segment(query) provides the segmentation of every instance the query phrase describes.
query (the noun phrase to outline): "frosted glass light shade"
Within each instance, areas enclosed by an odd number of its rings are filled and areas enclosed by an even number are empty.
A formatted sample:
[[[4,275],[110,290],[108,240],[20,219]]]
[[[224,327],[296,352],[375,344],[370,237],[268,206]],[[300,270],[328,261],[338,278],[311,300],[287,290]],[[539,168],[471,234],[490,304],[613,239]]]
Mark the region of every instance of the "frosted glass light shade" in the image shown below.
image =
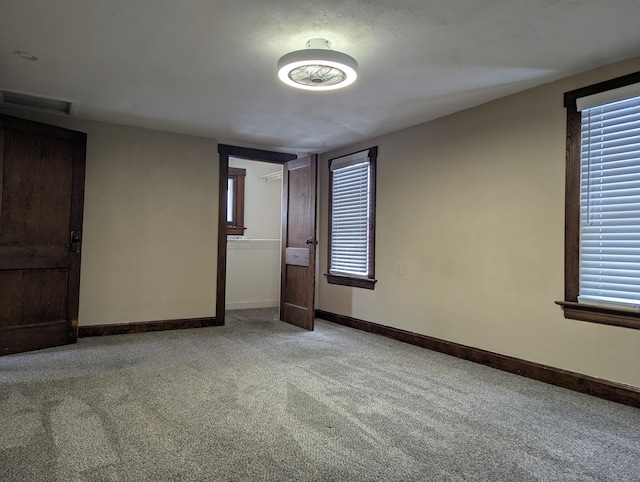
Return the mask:
[[[357,78],[358,65],[355,59],[346,54],[328,49],[307,48],[303,50],[295,51],[281,57],[278,62],[278,76],[282,82],[293,87],[306,90],[319,91],[333,90],[345,87],[354,83]]]

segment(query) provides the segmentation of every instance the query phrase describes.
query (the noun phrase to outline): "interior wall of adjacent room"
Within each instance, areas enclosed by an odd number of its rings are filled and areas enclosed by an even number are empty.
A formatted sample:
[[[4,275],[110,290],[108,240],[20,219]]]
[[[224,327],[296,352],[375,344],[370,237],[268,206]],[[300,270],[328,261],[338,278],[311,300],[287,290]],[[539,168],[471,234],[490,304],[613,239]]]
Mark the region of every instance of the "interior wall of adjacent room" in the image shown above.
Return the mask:
[[[640,70],[640,57],[555,82],[442,118],[322,155],[320,166],[320,239],[325,241],[319,249],[318,296],[317,308],[588,375],[640,387],[640,330],[563,319],[562,309],[553,302],[563,299],[564,285],[565,110],[563,106],[563,92]],[[327,269],[328,159],[375,145],[379,146],[377,173],[376,274],[378,281],[374,291],[328,284],[322,275]],[[405,274],[396,275],[396,264],[401,263]]]
[[[79,318],[80,326],[102,324],[215,316],[215,301],[218,201],[218,163],[217,144],[215,140],[146,129],[6,109],[3,113],[81,131],[87,132],[87,150]]]
[[[243,235],[255,239],[279,239],[281,235],[281,205],[282,179],[266,180],[264,176],[282,172],[282,165],[277,164],[230,157],[229,162],[230,167],[246,169],[245,184],[245,195],[244,222],[246,229]]]
[[[227,247],[226,309],[234,309],[275,307],[279,305],[280,282],[281,197],[282,193],[282,179],[265,180],[264,176],[282,171],[282,165],[236,158],[229,158],[229,166],[246,169],[245,184],[244,217],[245,235],[248,239],[237,240],[233,236],[228,240]]]

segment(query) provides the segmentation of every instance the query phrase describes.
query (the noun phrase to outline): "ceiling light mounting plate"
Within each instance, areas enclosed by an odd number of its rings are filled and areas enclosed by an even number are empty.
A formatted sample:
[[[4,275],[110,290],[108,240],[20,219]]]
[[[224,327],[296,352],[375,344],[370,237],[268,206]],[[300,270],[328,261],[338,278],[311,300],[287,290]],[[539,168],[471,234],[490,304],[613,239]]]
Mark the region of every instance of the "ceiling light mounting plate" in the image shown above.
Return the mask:
[[[319,38],[314,38],[306,42],[306,49],[292,52],[281,57],[278,62],[278,76],[283,83],[301,89],[315,91],[335,90],[352,84],[357,78],[358,64],[354,58],[344,53],[332,50],[329,40]]]

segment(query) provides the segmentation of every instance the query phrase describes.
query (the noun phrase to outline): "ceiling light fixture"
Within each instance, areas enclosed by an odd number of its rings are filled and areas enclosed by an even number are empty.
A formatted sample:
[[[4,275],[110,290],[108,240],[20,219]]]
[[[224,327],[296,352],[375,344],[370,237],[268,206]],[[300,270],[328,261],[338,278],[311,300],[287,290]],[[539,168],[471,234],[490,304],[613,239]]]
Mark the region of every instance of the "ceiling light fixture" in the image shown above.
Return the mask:
[[[280,58],[278,62],[278,76],[283,83],[301,89],[317,91],[333,90],[342,88],[354,83],[357,77],[358,65],[355,59],[348,55],[340,52],[331,50],[329,41],[321,38],[313,38],[306,43],[306,49],[289,53]]]

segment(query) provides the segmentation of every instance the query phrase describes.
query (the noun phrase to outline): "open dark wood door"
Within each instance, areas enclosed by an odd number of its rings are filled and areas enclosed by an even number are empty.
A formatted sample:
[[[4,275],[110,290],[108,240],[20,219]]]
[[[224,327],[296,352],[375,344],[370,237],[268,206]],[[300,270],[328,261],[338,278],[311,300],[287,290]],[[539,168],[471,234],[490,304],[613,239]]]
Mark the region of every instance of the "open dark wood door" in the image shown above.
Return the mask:
[[[0,114],[0,355],[4,355],[76,342],[77,334],[80,270],[80,247],[84,186],[86,134],[6,116]]]
[[[316,185],[317,155],[311,156],[290,161],[284,164],[283,174],[282,247],[281,288],[280,315],[281,320],[312,331],[314,324],[315,264],[316,240]]]

